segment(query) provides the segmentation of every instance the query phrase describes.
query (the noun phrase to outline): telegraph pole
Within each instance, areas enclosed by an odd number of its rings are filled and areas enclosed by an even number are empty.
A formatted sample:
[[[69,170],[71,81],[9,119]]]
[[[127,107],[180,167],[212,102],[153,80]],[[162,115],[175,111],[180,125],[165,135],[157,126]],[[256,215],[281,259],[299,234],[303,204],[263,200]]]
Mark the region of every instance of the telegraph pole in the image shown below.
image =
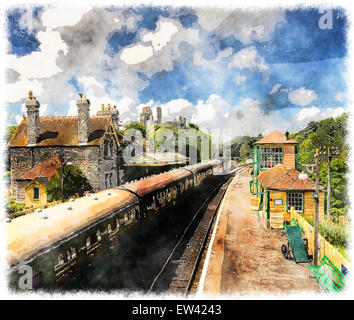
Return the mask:
[[[327,208],[326,212],[327,218],[330,218],[330,211],[331,205],[330,201],[331,193],[331,177],[330,172],[331,162],[333,157],[338,157],[340,153],[340,151],[338,147],[328,147],[326,151],[327,157],[328,173],[327,171],[328,178],[327,197]]]
[[[318,258],[319,254],[318,241],[318,235],[319,215],[319,149],[316,149],[315,164],[316,164],[315,179],[315,191],[314,196],[315,204],[314,225],[314,265],[318,267]]]
[[[327,190],[327,218],[330,218],[330,206],[331,188],[331,183],[330,172],[331,158],[330,147],[328,147],[327,152],[328,171],[328,183]]]

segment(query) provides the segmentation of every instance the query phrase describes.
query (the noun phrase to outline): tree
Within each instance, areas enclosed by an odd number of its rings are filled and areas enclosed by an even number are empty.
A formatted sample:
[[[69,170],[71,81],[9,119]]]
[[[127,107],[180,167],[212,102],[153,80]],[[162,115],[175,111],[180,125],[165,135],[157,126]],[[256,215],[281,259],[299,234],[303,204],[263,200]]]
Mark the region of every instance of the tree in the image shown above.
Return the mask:
[[[91,191],[92,189],[86,178],[78,166],[71,166],[67,165],[64,169],[65,174],[64,183],[64,198],[67,199],[75,195],[82,195],[84,191]],[[51,202],[51,201],[60,200],[62,195],[61,182],[62,175],[61,168],[57,168],[57,175],[53,175],[49,181],[46,186],[47,192],[48,201]]]
[[[122,130],[121,130],[123,134],[128,130],[131,129],[139,130],[142,134],[143,137],[146,137],[146,129],[145,125],[144,125],[137,121],[133,121],[123,127],[126,129]]]

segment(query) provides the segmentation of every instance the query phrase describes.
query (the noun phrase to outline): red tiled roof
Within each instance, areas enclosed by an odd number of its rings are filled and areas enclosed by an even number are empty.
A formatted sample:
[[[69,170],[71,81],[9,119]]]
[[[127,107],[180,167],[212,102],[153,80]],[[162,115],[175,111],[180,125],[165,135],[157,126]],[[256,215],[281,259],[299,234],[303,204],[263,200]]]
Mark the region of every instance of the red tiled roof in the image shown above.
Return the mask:
[[[77,116],[71,116],[67,117],[61,116],[59,117],[40,117],[40,136],[36,146],[52,145],[78,145],[78,120]],[[110,121],[110,116],[90,116],[90,132],[88,144],[91,145],[96,145],[100,143],[100,140],[103,136]],[[27,146],[27,118],[24,118],[18,127],[14,135],[9,142],[9,146]]]
[[[61,167],[61,160],[59,155],[57,155],[39,164],[28,171],[19,177],[18,179],[23,180],[32,180],[38,178],[48,178],[48,180],[54,175],[57,173],[56,170],[57,168]]]
[[[281,164],[262,172],[258,177],[258,179],[262,184],[264,188],[276,190],[315,190],[315,183],[310,179],[299,179],[300,172],[294,169],[290,169]],[[319,190],[324,191],[325,189],[320,186]]]
[[[284,144],[288,143],[292,144],[296,144],[298,143],[296,140],[292,139],[286,139],[286,136],[277,131],[273,131],[265,137],[254,143],[257,144],[273,144],[275,143],[280,144]]]

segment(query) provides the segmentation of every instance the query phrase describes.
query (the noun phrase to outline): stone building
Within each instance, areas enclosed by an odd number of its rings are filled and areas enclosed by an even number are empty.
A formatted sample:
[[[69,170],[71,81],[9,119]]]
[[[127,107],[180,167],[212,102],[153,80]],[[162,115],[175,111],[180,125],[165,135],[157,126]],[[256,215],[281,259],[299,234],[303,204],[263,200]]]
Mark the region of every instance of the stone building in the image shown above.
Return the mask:
[[[154,123],[154,118],[150,106],[146,106],[145,108],[144,106],[142,113],[140,113],[140,123],[144,125],[145,125],[146,129],[147,128],[151,127]]]
[[[122,146],[123,137],[119,132],[119,114],[115,107],[111,108],[109,104],[107,108],[103,106],[96,116],[90,116],[90,100],[80,95],[77,103],[78,116],[40,117],[40,104],[30,91],[26,102],[27,114],[19,125],[9,143],[9,151],[11,170],[11,196],[19,203],[25,203],[25,190],[21,178],[33,168],[54,156],[63,155],[64,159],[79,167],[87,178],[93,193],[122,183],[120,175]]]
[[[166,121],[166,122],[160,124],[161,127],[174,127],[179,129],[183,129],[187,128],[186,122],[186,118],[181,116],[179,116],[174,120],[170,121]]]
[[[62,164],[60,155],[57,155],[35,166],[16,179],[16,182],[19,189],[25,191],[25,203],[26,207],[36,207],[47,204],[47,197],[46,186],[49,181],[52,177],[57,175],[57,169],[61,167]]]

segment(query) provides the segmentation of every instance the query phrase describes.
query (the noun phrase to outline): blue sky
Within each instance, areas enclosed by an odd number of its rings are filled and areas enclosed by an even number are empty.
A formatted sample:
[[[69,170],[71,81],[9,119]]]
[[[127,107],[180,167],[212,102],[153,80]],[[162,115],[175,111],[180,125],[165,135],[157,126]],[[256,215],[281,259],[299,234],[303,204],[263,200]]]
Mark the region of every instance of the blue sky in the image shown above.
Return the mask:
[[[76,115],[75,103],[79,92],[83,92],[92,101],[91,110],[92,115],[99,109],[102,102],[117,105],[122,122],[138,120],[138,115],[143,105],[150,105],[153,110],[161,105],[163,120],[169,120],[181,114],[207,130],[225,128],[232,130],[232,135],[267,133],[272,130],[299,130],[312,120],[338,115],[347,110],[346,103],[346,42],[347,22],[345,11],[339,8],[319,12],[317,8],[246,10],[156,7],[143,6],[135,7],[106,7],[69,10],[58,7],[27,7],[8,9],[7,14],[8,37],[7,98],[8,124],[14,124],[20,121],[25,110],[24,103],[28,90],[33,90],[41,104],[41,115]]]

